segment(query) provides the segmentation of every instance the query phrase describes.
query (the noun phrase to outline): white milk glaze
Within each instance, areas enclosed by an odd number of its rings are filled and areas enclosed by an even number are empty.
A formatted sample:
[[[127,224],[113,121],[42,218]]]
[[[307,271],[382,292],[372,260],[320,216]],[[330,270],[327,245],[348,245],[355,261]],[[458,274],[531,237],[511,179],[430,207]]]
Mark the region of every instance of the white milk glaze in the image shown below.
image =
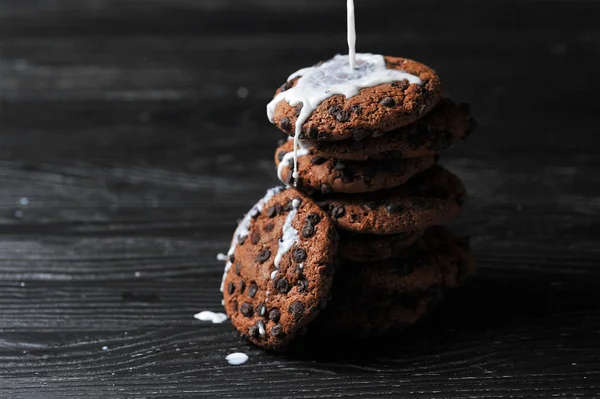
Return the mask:
[[[227,315],[223,313],[217,313],[210,311],[202,311],[202,312],[195,314],[194,317],[199,320],[204,321],[210,321],[214,324],[218,324],[223,323],[226,319],[227,321]]]
[[[347,0],[347,39],[349,50],[349,63],[350,69],[355,69],[356,63],[356,38],[355,21],[355,17],[354,0]]]
[[[298,209],[300,205],[300,201],[295,198],[292,202],[292,210],[288,214],[282,228],[282,235],[279,241],[277,253],[274,260],[274,265],[276,270],[279,270],[280,264],[283,256],[290,250],[293,245],[299,241],[298,231],[292,226],[292,222],[296,215]]]
[[[249,359],[248,355],[239,352],[235,352],[228,355],[225,358],[230,365],[240,365],[244,363]]]
[[[262,211],[264,204],[270,200],[275,195],[284,190],[284,187],[279,186],[268,190],[265,196],[255,204],[251,210],[247,213],[239,224],[235,231],[232,239],[230,248],[227,254],[227,261],[221,283],[220,291],[223,292],[226,276],[232,265],[231,259],[231,255],[233,255],[240,237],[248,236],[252,215],[257,215]]]
[[[280,181],[285,184],[289,186],[290,180],[285,181],[283,177],[283,170],[285,166],[289,164],[289,162],[294,156],[294,152],[290,152],[285,154],[278,166],[277,175]],[[293,176],[295,178],[299,177],[296,172],[297,168],[297,159],[303,156],[310,155],[310,150],[300,141],[297,142],[299,148],[296,154],[296,160],[294,165]]]
[[[281,101],[285,101],[291,106],[303,105],[296,120],[294,135],[294,149],[293,153],[294,169],[292,176],[297,180],[298,158],[301,149],[298,138],[304,124],[309,118],[315,109],[325,100],[335,95],[343,95],[347,98],[357,95],[361,89],[387,83],[406,80],[411,84],[423,84],[419,77],[400,70],[388,69],[383,55],[365,54],[356,54],[356,66],[352,70],[349,65],[349,56],[339,55],[319,65],[299,70],[290,76],[288,80],[298,79],[295,86],[278,94],[267,106],[267,114],[270,121],[274,123],[274,115],[276,107]],[[289,157],[280,163],[289,162]],[[280,170],[277,175],[281,176]]]

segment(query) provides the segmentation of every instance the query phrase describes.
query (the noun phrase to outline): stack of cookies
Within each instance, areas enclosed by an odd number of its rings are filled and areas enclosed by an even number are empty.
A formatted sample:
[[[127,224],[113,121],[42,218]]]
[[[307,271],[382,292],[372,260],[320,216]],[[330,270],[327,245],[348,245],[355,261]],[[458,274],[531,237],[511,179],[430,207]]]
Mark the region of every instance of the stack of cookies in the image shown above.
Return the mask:
[[[385,56],[386,68],[405,71],[420,78],[421,84],[398,81],[363,88],[356,96],[335,95],[320,103],[300,129],[294,129],[303,104],[294,106],[284,101],[277,104],[272,121],[291,138],[281,143],[275,154],[278,176],[288,186],[270,190],[238,226],[232,242],[223,283],[226,310],[236,328],[254,343],[266,349],[282,349],[296,337],[307,332],[319,336],[373,337],[400,330],[418,321],[447,289],[458,287],[475,268],[467,239],[458,236],[440,225],[460,212],[466,200],[466,190],[458,178],[437,163],[440,152],[466,137],[476,125],[469,115],[469,107],[441,97],[441,83],[435,71],[415,61]],[[276,94],[292,89],[298,80],[297,76],[279,88]],[[301,149],[294,154],[295,143]]]

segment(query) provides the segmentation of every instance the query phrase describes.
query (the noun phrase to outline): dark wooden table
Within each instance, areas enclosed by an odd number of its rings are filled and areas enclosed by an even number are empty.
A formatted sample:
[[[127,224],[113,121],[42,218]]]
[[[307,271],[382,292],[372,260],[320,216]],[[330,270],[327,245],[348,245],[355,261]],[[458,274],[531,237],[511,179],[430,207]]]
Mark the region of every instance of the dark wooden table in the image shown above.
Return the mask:
[[[589,1],[409,1],[357,0],[358,50],[407,56],[434,66],[444,79],[446,89],[455,99],[471,103],[481,127],[471,139],[448,152],[441,161],[462,178],[472,194],[468,208],[453,226],[470,234],[479,262],[479,274],[416,329],[379,347],[353,347],[341,352],[316,351],[287,355],[266,354],[238,339],[231,324],[212,325],[193,319],[194,313],[207,309],[221,311],[219,285],[223,266],[214,256],[226,250],[237,219],[270,187],[276,184],[272,154],[280,133],[268,123],[264,108],[275,88],[294,70],[345,51],[345,1],[217,0],[57,0],[53,1],[7,0],[0,2],[0,396],[8,398],[84,397],[391,397],[599,397],[600,391],[600,145],[599,137],[600,3]],[[229,366],[223,358],[233,350],[248,353],[251,359],[240,367]]]

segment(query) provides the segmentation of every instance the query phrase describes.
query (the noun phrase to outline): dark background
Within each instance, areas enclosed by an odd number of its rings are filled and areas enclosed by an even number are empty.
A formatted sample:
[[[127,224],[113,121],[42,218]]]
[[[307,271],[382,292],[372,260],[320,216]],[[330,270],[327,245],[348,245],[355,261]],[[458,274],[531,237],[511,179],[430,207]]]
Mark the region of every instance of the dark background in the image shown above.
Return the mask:
[[[443,78],[446,90],[455,100],[469,102],[481,128],[468,140],[445,154],[441,161],[462,178],[470,191],[470,205],[453,226],[470,234],[479,262],[478,276],[414,330],[373,349],[356,345],[340,353],[309,349],[302,354],[271,355],[240,341],[229,322],[217,326],[192,319],[195,312],[207,309],[221,311],[219,285],[223,266],[214,256],[226,250],[237,219],[276,181],[272,155],[280,133],[267,122],[265,107],[277,86],[292,72],[345,50],[345,1],[119,0],[4,0],[0,5],[0,394],[6,398],[199,396],[212,397],[467,397],[600,397],[600,148],[599,137],[600,3],[593,1],[407,1],[357,0],[358,51],[406,56],[433,66]],[[223,358],[234,350],[250,354],[244,366],[230,367]]]

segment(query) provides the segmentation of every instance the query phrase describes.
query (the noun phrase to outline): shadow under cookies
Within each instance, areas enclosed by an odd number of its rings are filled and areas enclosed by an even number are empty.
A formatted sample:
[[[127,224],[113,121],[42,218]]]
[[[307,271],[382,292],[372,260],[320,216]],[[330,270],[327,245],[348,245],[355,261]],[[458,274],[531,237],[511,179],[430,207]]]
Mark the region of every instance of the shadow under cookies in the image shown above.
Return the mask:
[[[519,335],[524,345],[533,347],[540,341],[561,346],[564,332],[558,331],[558,326],[564,331],[578,331],[587,314],[596,313],[600,310],[600,293],[593,281],[587,281],[584,276],[576,278],[557,273],[517,273],[513,276],[504,272],[499,276],[483,268],[463,288],[447,294],[443,302],[435,306],[429,315],[408,330],[384,338],[353,340],[337,337],[333,340],[323,340],[309,335],[281,355],[295,360],[310,361],[312,365],[332,371],[338,368],[349,370],[356,368],[377,371],[385,370],[392,361],[397,366],[412,364],[414,360],[424,357],[434,357],[438,359],[455,350],[468,350],[471,346],[486,347],[490,352],[494,345],[502,345]]]

